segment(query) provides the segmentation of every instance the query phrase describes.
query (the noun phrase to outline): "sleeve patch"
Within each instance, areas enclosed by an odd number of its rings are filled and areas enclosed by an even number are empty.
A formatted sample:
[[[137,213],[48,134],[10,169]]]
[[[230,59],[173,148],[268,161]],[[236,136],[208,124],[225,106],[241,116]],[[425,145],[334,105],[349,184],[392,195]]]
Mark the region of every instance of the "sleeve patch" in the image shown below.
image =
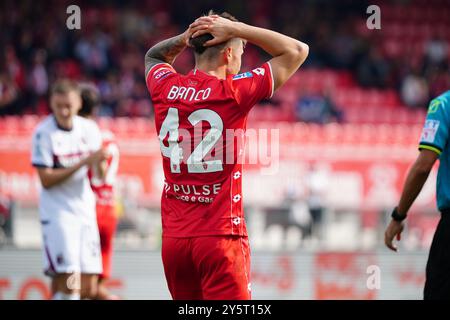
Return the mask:
[[[161,80],[167,76],[168,74],[173,72],[172,69],[171,69],[167,67],[162,67],[158,69],[153,73],[153,75],[154,79],[159,80]]]
[[[432,100],[429,107],[428,112],[428,114],[432,114],[437,112],[438,109],[440,104],[441,104],[441,101],[437,99],[433,100]]]
[[[420,141],[432,143],[434,142],[440,123],[440,121],[436,120],[426,120],[425,123],[422,133]]]
[[[244,73],[238,74],[234,76],[233,76],[232,80],[237,80],[247,78],[253,77],[253,76],[252,72],[246,72]]]

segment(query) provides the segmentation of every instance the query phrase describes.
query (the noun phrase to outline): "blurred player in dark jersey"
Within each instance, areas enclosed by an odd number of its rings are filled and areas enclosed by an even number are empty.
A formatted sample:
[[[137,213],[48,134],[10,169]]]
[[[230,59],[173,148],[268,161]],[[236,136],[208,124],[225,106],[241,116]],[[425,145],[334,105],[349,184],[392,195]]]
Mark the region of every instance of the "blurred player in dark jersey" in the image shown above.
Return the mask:
[[[105,281],[111,276],[111,270],[113,247],[113,239],[117,224],[117,217],[115,209],[115,203],[114,186],[117,174],[119,162],[119,150],[113,133],[108,130],[101,130],[102,140],[102,147],[106,150],[108,157],[102,164],[105,177],[101,178],[93,169],[88,172],[90,180],[91,186],[96,196],[96,206],[97,220],[100,237],[100,242],[103,268],[103,272],[99,276],[99,280],[97,294],[97,299],[106,300],[118,299],[118,297],[110,293],[105,286]],[[100,98],[98,90],[93,85],[85,84],[80,85],[82,101],[82,106],[79,112],[80,116],[91,119],[94,119],[94,110],[100,105]]]
[[[146,81],[154,106],[156,130],[159,136],[165,180],[161,206],[163,231],[162,256],[166,278],[173,299],[251,299],[250,270],[250,252],[243,210],[241,183],[242,175],[242,151],[238,146],[243,144],[247,116],[252,107],[259,101],[272,96],[273,92],[286,82],[305,60],[309,49],[306,44],[276,32],[243,24],[227,13],[219,15],[211,13],[207,16],[200,17],[182,34],[161,42],[150,48],[145,57]],[[241,59],[246,41],[259,46],[274,58],[251,71],[239,74]],[[178,74],[172,65],[176,57],[188,45],[194,48],[196,67],[186,75]],[[238,132],[232,138],[228,137],[230,132]]]

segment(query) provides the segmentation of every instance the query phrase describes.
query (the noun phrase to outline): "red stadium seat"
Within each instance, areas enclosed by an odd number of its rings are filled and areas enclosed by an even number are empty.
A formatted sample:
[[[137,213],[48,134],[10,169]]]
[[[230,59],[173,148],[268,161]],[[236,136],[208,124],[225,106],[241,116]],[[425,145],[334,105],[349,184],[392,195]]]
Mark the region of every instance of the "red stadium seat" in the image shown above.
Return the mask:
[[[38,124],[38,123],[41,119],[38,116],[34,115],[26,115],[22,116],[20,121],[19,132],[23,134],[31,134],[34,130]]]
[[[112,131],[113,124],[114,120],[112,118],[108,117],[101,117],[98,120],[97,119],[99,127],[103,130],[110,130]]]
[[[129,131],[129,119],[124,117],[118,117],[113,120],[113,125],[111,128],[114,133],[118,135],[127,135]]]
[[[10,134],[14,134],[18,133],[20,125],[20,117],[16,116],[8,116],[4,118],[4,129],[6,133]]]

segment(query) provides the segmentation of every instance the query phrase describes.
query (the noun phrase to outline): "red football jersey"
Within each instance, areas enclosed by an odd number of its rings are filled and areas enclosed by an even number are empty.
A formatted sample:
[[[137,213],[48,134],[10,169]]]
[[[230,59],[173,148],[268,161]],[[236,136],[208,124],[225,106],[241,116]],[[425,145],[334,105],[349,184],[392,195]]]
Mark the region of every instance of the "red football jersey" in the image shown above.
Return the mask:
[[[102,131],[102,146],[106,148],[108,154],[108,158],[106,159],[107,165],[104,179],[98,178],[98,174],[95,173],[95,167],[88,171],[89,176],[92,189],[96,196],[97,205],[110,206],[114,206],[114,186],[116,179],[118,170],[119,160],[119,151],[118,146],[113,133],[109,131]]]
[[[196,69],[185,75],[178,74],[170,64],[161,63],[153,66],[147,75],[146,82],[151,95],[154,108],[156,129],[160,142],[165,178],[161,204],[163,236],[172,237],[188,237],[218,235],[235,235],[248,236],[244,218],[241,184],[242,178],[242,160],[244,150],[246,122],[248,113],[253,106],[262,99],[271,97],[273,93],[273,78],[270,63],[266,63],[252,71],[230,76],[222,80]]]

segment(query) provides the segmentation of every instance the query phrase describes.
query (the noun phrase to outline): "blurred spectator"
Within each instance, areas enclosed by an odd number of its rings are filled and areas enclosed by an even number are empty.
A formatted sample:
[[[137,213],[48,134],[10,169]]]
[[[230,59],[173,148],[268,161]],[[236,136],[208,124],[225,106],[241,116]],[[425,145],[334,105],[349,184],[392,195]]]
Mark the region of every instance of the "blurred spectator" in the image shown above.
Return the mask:
[[[316,163],[312,163],[309,168],[309,171],[306,176],[307,192],[307,201],[311,217],[312,229],[312,234],[318,237],[320,233],[318,229],[322,222],[324,212],[325,208],[325,202],[326,190],[329,183],[329,176],[328,169]]]
[[[108,56],[108,51],[111,45],[111,41],[109,37],[99,30],[96,30],[86,37],[79,40],[75,47],[75,52],[77,57],[82,61],[83,65],[88,73],[93,75],[99,78],[103,76],[108,68],[109,63]]]
[[[430,40],[426,43],[425,51],[426,55],[426,57],[429,63],[434,65],[438,65],[445,61],[447,59],[448,55],[448,44],[445,40],[440,38],[440,37],[435,36]]]
[[[15,50],[13,46],[7,46],[5,49],[5,64],[7,72],[11,78],[14,82],[17,88],[24,89],[26,85],[25,75],[25,71],[23,66],[17,57]]]
[[[10,197],[0,193],[0,247],[6,243],[8,239],[12,239],[12,218],[13,202]]]
[[[18,92],[15,84],[12,80],[9,75],[0,72],[0,115],[17,114],[19,111],[17,106],[17,102]]]
[[[198,0],[186,6],[182,0],[154,1],[131,1],[125,2],[117,0],[94,2],[81,0],[76,3],[82,8],[82,30],[68,30],[65,26],[67,1],[48,0],[44,2],[28,1],[2,0],[0,4],[0,69],[2,73],[2,113],[45,113],[48,109],[45,102],[40,99],[48,88],[48,83],[57,78],[64,77],[93,82],[98,86],[102,96],[100,115],[114,116],[125,115],[151,115],[152,110],[141,109],[150,105],[143,75],[143,58],[147,49],[158,41],[182,32],[195,18],[213,8],[217,11],[229,11],[243,21],[277,30],[304,41],[310,45],[310,54],[302,70],[311,67],[349,70],[359,85],[369,88],[395,89],[412,105],[420,104],[423,94],[423,80],[430,88],[430,94],[440,93],[448,88],[449,60],[449,46],[444,27],[448,24],[443,15],[437,15],[433,21],[423,21],[423,28],[429,37],[418,37],[420,44],[409,38],[399,44],[396,37],[393,41],[389,30],[373,31],[366,28],[364,16],[369,1],[341,0],[337,6],[328,1],[305,1],[299,2],[284,0],[247,1],[233,4],[219,0]],[[332,101],[326,96],[304,97],[301,108],[311,120],[318,123],[339,120],[339,114],[335,114]],[[248,43],[241,70],[246,71],[259,65],[269,57],[261,51]],[[175,66],[178,72],[185,73],[194,67],[193,54],[187,49],[176,59]],[[450,1],[429,0],[427,11],[431,14],[450,10]],[[288,114],[293,115],[295,111],[297,96],[282,101],[290,108]],[[420,60],[421,70],[414,72],[409,57],[413,55]],[[416,4],[410,1],[402,1],[395,4],[404,8],[405,12]],[[392,57],[385,46],[392,42],[398,56]],[[318,106],[319,110],[313,116],[307,106]],[[400,29],[407,26],[391,19],[386,25],[397,23]],[[414,89],[418,87],[420,91],[417,98]],[[412,52],[411,47],[424,48]],[[386,9],[394,3],[386,2]]]
[[[296,226],[301,232],[301,239],[309,238],[312,234],[312,221],[308,205],[302,195],[298,191],[296,187],[293,186],[286,189],[282,203],[288,208],[286,212],[287,212],[286,223],[289,226]]]
[[[296,110],[297,120],[305,122],[317,123],[318,124],[323,124],[331,122],[342,122],[343,118],[343,113],[336,106],[333,102],[331,95],[329,90],[324,90],[322,94],[316,93],[310,88],[307,88],[303,93],[298,101],[296,106]]]
[[[360,62],[357,70],[357,74],[358,80],[361,85],[367,87],[386,88],[387,82],[389,75],[389,66],[387,62],[383,56],[378,48],[373,47],[369,49],[369,54],[363,58]]]
[[[49,81],[47,71],[45,64],[46,58],[46,52],[42,49],[38,49],[34,55],[33,60],[33,64],[30,71],[29,78],[29,86],[31,90],[32,94],[38,97],[41,97],[47,94],[48,87],[49,85]]]
[[[348,29],[352,27],[348,22],[344,22],[338,26],[337,34],[333,38],[331,47],[334,54],[332,56],[334,59],[333,65],[337,68],[342,69],[347,69],[351,67],[354,57],[355,47],[355,38]]]
[[[417,70],[413,71],[415,72],[406,76],[403,80],[401,90],[401,97],[404,103],[409,106],[414,108],[419,107],[425,107],[428,105],[429,95],[427,83]]]
[[[443,67],[445,68],[438,68],[431,70],[430,75],[429,73],[430,93],[429,95],[430,99],[431,99],[441,94],[450,88],[450,73],[447,68]]]

